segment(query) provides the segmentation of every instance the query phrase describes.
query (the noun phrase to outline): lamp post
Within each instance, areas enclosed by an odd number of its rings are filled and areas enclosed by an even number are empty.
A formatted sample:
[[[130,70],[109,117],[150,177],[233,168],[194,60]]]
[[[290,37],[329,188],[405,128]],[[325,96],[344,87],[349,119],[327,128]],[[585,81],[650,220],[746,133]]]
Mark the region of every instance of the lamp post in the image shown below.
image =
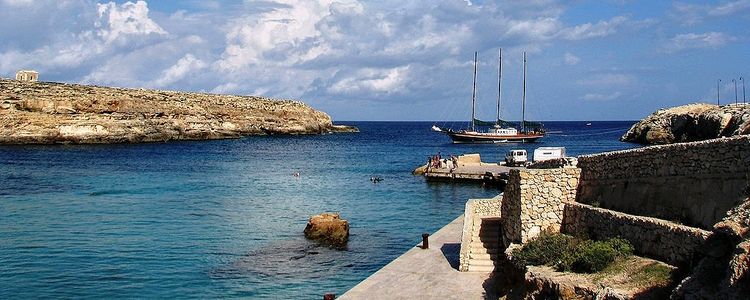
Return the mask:
[[[732,79],[733,84],[734,82],[735,94],[735,102],[736,106],[738,104],[738,100],[737,87],[736,79]]]
[[[743,98],[743,104],[747,103],[746,102],[745,87],[744,77],[740,77],[740,79],[742,82]]]
[[[720,106],[720,84],[722,80],[720,79],[718,79],[717,82],[717,106]]]

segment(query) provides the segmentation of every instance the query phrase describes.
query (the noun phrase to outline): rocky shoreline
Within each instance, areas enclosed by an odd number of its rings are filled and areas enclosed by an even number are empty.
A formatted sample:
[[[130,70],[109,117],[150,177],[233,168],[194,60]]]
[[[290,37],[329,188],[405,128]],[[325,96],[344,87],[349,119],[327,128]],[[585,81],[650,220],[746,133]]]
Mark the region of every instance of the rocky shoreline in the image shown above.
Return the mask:
[[[697,141],[737,135],[750,134],[750,104],[734,104],[721,106],[701,103],[696,103],[659,110],[632,126],[629,131],[621,137],[622,141],[644,144],[666,144]]]
[[[300,135],[358,131],[354,126],[333,125],[329,116],[298,101],[288,100],[276,100],[262,97],[221,95],[170,91],[116,88],[47,82],[24,82],[0,78],[0,144],[59,144],[63,143],[84,144],[158,142],[174,140],[198,140],[235,138],[252,135]]]

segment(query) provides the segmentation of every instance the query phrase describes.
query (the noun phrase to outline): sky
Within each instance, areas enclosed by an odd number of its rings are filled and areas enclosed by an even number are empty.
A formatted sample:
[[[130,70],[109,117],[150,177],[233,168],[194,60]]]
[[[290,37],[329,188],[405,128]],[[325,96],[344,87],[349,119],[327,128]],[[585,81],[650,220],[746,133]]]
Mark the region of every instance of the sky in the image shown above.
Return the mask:
[[[502,47],[503,60],[502,119],[520,120],[522,87],[522,52],[528,55],[527,100],[527,120],[637,120],[661,108],[697,102],[717,103],[717,80],[722,103],[735,102],[734,78],[737,83],[739,102],[743,97],[741,76],[750,76],[750,0],[706,1],[659,1],[609,0],[592,1],[516,0],[509,1],[467,0],[343,0],[187,1],[0,0],[0,77],[11,78],[20,68],[40,71],[40,80],[136,88],[147,88],[298,99],[331,115],[336,121],[376,120],[388,121],[469,120],[471,109],[473,54],[478,51],[477,118],[493,120],[498,92],[498,53]]]

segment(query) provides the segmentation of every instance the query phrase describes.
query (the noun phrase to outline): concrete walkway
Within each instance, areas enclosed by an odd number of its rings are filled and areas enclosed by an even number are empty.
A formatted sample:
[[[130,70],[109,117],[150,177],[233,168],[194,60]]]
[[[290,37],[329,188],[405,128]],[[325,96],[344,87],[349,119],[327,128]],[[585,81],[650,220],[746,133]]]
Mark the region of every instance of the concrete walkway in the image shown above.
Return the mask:
[[[429,237],[430,248],[425,250],[418,247],[414,247],[366,279],[337,299],[486,299],[498,299],[493,289],[494,285],[489,279],[491,273],[459,272],[457,269],[459,262],[460,243],[463,226],[463,214]]]

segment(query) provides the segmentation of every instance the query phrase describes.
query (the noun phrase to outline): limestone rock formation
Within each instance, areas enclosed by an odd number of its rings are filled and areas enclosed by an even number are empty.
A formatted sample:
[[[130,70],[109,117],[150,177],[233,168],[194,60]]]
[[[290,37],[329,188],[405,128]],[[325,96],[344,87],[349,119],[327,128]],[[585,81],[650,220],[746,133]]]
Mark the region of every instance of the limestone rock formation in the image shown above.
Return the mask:
[[[329,116],[298,101],[272,99],[250,96],[236,96],[153,90],[115,88],[44,82],[28,82],[0,79],[0,144],[105,143],[146,142],[233,138],[249,135],[288,134],[314,134],[357,131],[353,127],[333,125]]]
[[[703,251],[705,255],[693,270],[691,274],[676,288],[672,295],[672,299],[750,299],[750,197],[741,204],[729,211],[727,217],[715,225],[713,233],[706,242]]]
[[[323,214],[312,216],[309,220],[304,231],[305,237],[337,248],[345,248],[348,241],[349,233],[349,224],[347,220],[341,219],[339,213],[323,213]]]
[[[743,134],[750,134],[750,104],[729,105],[721,106],[697,103],[659,110],[631,127],[629,131],[620,138],[624,141],[645,144],[667,144],[679,142],[689,142]]]

